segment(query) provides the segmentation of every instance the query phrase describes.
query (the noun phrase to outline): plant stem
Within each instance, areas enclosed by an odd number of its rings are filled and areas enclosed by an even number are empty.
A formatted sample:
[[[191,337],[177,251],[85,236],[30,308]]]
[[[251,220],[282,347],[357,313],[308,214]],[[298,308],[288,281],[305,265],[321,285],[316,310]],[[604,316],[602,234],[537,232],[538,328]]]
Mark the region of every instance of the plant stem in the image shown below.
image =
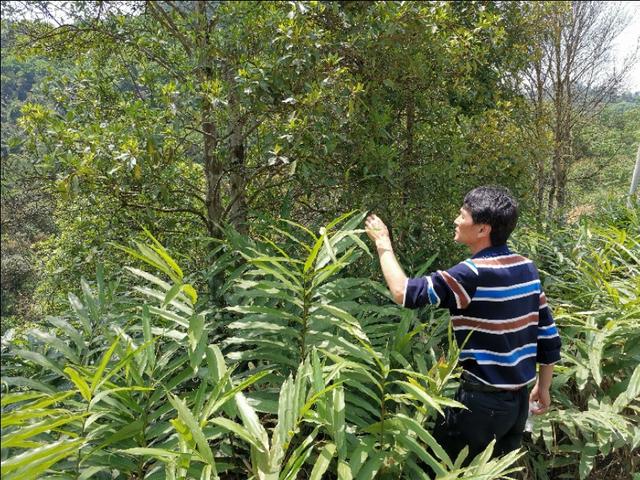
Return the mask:
[[[308,288],[309,280],[309,276],[305,272],[303,280],[303,309],[301,318],[302,320],[302,328],[300,336],[300,361],[304,361],[306,354],[306,336],[308,329],[309,302],[310,298],[310,292]]]

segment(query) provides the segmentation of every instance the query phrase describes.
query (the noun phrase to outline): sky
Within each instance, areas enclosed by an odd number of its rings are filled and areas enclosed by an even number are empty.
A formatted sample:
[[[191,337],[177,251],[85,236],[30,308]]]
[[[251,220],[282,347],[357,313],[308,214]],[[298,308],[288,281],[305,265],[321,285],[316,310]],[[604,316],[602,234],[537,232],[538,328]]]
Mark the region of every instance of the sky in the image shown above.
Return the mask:
[[[617,65],[622,64],[624,58],[640,40],[640,1],[626,2],[627,8],[631,18],[630,22],[626,29],[621,33],[616,42],[614,49]],[[636,63],[627,80],[626,85],[626,90],[633,92],[640,92],[640,59]]]

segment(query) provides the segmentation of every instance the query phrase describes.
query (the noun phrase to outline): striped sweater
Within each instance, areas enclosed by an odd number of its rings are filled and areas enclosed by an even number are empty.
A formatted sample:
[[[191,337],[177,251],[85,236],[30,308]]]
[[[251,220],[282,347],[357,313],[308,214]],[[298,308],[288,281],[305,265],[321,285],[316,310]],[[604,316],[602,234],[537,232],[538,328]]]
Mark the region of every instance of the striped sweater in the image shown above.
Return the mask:
[[[515,389],[530,383],[536,379],[536,362],[542,364],[553,364],[560,360],[560,338],[541,286],[537,270],[532,261],[520,255],[511,253],[505,245],[485,249],[448,270],[435,272],[428,276],[408,279],[405,290],[404,307],[417,308],[430,304],[450,309],[457,344],[461,345],[460,362],[464,369],[483,383],[506,389]]]

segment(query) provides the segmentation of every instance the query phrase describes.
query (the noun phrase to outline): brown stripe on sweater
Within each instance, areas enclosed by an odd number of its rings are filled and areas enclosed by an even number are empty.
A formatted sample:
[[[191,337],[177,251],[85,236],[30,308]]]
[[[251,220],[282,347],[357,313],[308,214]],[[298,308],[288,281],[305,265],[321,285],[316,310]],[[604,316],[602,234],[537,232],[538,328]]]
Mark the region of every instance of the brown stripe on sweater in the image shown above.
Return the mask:
[[[474,264],[479,267],[500,266],[504,267],[508,266],[528,260],[524,257],[519,255],[513,255],[508,257],[500,258],[482,258],[472,259]]]
[[[470,302],[470,298],[462,286],[452,277],[448,273],[444,271],[438,271],[442,276],[448,285],[455,294],[458,308],[462,309],[467,307]]]
[[[469,317],[463,317],[451,320],[455,328],[459,328],[463,327],[480,328],[486,330],[497,331],[518,329],[530,323],[537,322],[539,316],[537,312],[534,312],[516,320],[502,322],[489,322]]]

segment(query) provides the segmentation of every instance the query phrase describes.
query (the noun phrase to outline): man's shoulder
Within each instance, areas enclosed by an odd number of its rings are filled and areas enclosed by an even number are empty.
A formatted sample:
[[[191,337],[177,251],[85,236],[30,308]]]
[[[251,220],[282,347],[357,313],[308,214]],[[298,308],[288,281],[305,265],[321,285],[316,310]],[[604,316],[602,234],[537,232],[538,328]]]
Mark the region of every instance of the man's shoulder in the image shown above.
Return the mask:
[[[485,256],[467,259],[463,262],[469,262],[473,264],[476,269],[480,270],[484,269],[493,270],[511,269],[516,267],[529,266],[535,268],[533,261],[527,257],[518,253],[510,252],[505,254],[496,256]]]

